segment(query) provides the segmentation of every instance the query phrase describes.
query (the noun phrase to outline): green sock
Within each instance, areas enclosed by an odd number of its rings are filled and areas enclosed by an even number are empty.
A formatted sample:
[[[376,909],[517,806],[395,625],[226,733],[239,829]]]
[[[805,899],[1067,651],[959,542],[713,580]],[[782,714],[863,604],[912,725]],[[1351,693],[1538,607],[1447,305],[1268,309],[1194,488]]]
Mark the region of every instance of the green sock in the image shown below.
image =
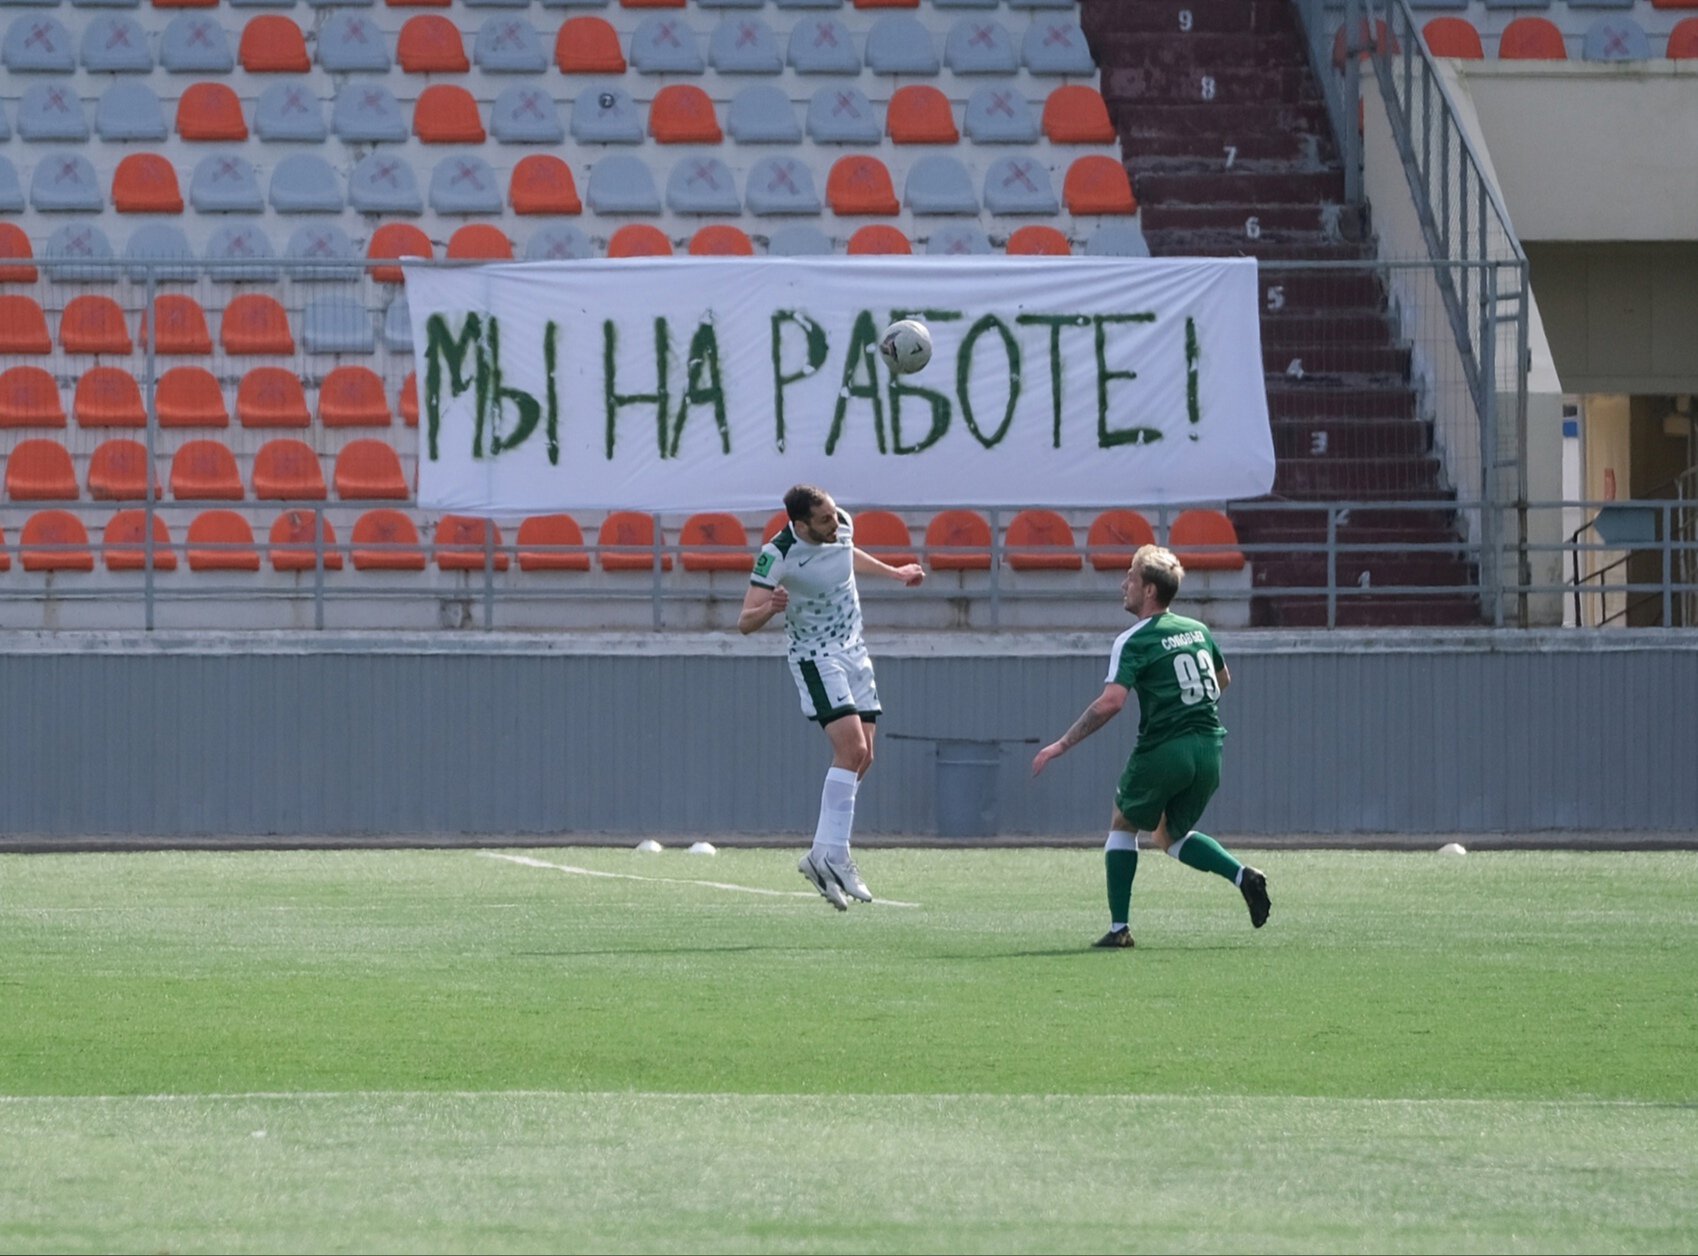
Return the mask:
[[[1213,838],[1199,831],[1193,830],[1169,849],[1169,853],[1186,865],[1202,871],[1215,873],[1235,883],[1242,865]]]
[[[1131,892],[1138,861],[1138,851],[1125,849],[1107,849],[1105,855],[1108,901],[1112,924],[1128,923]]]

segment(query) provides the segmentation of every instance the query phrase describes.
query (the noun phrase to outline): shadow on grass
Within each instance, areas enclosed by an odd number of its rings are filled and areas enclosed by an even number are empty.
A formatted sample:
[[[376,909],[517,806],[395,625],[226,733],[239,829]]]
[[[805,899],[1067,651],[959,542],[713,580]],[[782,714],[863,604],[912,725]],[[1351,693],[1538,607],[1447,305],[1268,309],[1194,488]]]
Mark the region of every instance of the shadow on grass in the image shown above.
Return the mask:
[[[728,945],[724,946],[638,946],[547,951],[514,952],[512,958],[568,958],[592,956],[625,956],[719,954],[792,950],[796,948],[757,945]]]

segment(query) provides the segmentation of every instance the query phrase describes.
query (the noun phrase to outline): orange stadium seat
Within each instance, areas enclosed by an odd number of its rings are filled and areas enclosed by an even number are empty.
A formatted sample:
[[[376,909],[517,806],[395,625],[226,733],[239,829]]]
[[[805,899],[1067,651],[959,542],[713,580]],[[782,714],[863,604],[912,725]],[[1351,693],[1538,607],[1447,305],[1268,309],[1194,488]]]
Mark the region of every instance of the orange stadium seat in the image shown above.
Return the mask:
[[[404,381],[398,396],[398,408],[406,426],[416,428],[419,423],[419,403],[416,373],[409,372]]]
[[[974,510],[952,509],[939,512],[928,525],[925,536],[925,547],[932,566],[939,570],[989,570],[992,539],[988,521]]]
[[[325,500],[328,494],[318,456],[309,445],[299,439],[281,438],[265,442],[254,456],[252,480],[255,497],[262,500]]]
[[[834,212],[843,216],[896,215],[899,209],[888,168],[875,157],[862,154],[840,157],[832,166],[827,179],[827,198]]]
[[[780,509],[769,518],[763,528],[761,538],[763,545],[779,533],[789,522],[787,509]]]
[[[148,556],[145,545],[147,530],[147,512],[140,509],[125,509],[115,513],[105,526],[102,539],[102,552],[105,566],[110,571],[131,571],[146,569]],[[152,524],[153,544],[152,565],[155,570],[176,570],[178,564],[168,525],[162,516],[154,514]]]
[[[478,111],[476,101],[468,90],[459,86],[439,83],[426,87],[420,95],[414,109],[413,132],[423,144],[482,144],[487,136]]]
[[[660,144],[717,144],[722,142],[723,134],[711,100],[703,89],[691,84],[668,84],[656,93],[650,108],[649,133]]]
[[[318,419],[326,428],[364,427],[387,427],[393,422],[381,378],[370,368],[354,365],[334,367],[321,383],[318,395]]]
[[[251,527],[247,520],[236,511],[217,509],[201,512],[189,524],[187,560],[190,571],[259,571],[260,562]]]
[[[112,297],[98,294],[84,294],[73,298],[67,303],[60,320],[60,344],[67,354],[128,354],[134,349],[121,307]]]
[[[625,74],[627,66],[615,28],[604,19],[592,16],[580,16],[567,19],[562,24],[556,38],[555,61],[563,74]]]
[[[1007,254],[1014,255],[1064,256],[1072,254],[1071,247],[1065,235],[1055,227],[1041,224],[1031,224],[1020,228],[1011,234],[1007,243]]]
[[[1244,554],[1238,549],[1239,539],[1229,518],[1217,510],[1186,510],[1175,519],[1169,529],[1168,544],[1185,567],[1190,570],[1231,571],[1242,570],[1246,564]]]
[[[733,225],[716,224],[701,227],[692,238],[689,247],[689,254],[697,256],[753,256],[755,251],[752,241],[742,229]]]
[[[620,0],[621,7],[640,9],[667,8],[686,8],[686,0]]]
[[[397,58],[403,70],[410,73],[465,73],[471,68],[458,25],[446,16],[430,14],[411,17],[402,26],[397,41]]]
[[[75,515],[66,510],[42,510],[31,516],[24,523],[21,534],[21,560],[24,571],[93,571],[94,561],[85,527]]]
[[[433,244],[419,227],[405,223],[389,223],[378,227],[372,234],[367,250],[367,259],[396,259],[406,257],[434,257]],[[376,282],[402,283],[404,278],[400,265],[380,266],[371,267],[371,275]]]
[[[415,523],[405,514],[395,509],[381,508],[368,511],[357,519],[352,534],[352,557],[354,568],[362,570],[388,570],[423,571],[427,564]]]
[[[154,299],[153,314],[158,333],[155,351],[161,355],[210,355],[213,347],[207,320],[203,308],[194,297],[183,294],[163,294]],[[144,347],[148,344],[149,330],[148,319],[144,314],[140,328],[140,341]]]
[[[733,571],[748,572],[753,566],[753,554],[750,548],[746,529],[735,515],[721,512],[704,512],[689,516],[681,529],[682,565],[685,571]]]
[[[0,283],[35,283],[38,277],[37,269],[34,265],[3,264],[7,261],[33,259],[33,250],[27,234],[14,223],[0,221]]]
[[[510,562],[499,527],[482,518],[449,514],[443,516],[436,525],[433,547],[437,566],[442,570],[484,570],[487,562],[497,571],[508,571]]]
[[[0,355],[43,355],[51,352],[52,344],[42,308],[35,298],[23,295],[0,295]]]
[[[245,293],[234,297],[225,307],[221,318],[219,343],[227,354],[241,356],[294,354],[296,347],[285,309],[275,297],[262,293]]]
[[[898,88],[889,101],[887,116],[888,133],[893,142],[899,144],[953,144],[959,141],[959,134],[948,99],[938,88],[923,84],[912,84]]]
[[[41,427],[62,428],[66,426],[66,416],[56,380],[48,371],[38,366],[19,365],[0,372],[0,428]]]
[[[1071,527],[1059,513],[1045,509],[1029,509],[1018,512],[1009,523],[1005,539],[1005,556],[1010,567],[1017,570],[1081,570],[1082,562]]]
[[[302,31],[288,16],[267,14],[254,17],[246,23],[240,41],[238,59],[243,68],[250,73],[308,73],[311,67]]]
[[[120,213],[153,214],[179,214],[183,212],[184,204],[175,168],[169,159],[155,153],[131,153],[120,160],[113,174],[112,193],[114,208]]]
[[[858,229],[851,237],[847,246],[847,253],[851,255],[892,255],[911,254],[913,250],[907,237],[899,228],[886,224],[870,224]]]
[[[1669,35],[1666,54],[1669,59],[1698,59],[1698,17],[1688,17],[1678,22]]]
[[[6,497],[16,501],[75,500],[80,496],[71,455],[57,439],[25,439],[18,443],[6,458],[4,480]]]
[[[349,442],[336,457],[333,476],[337,497],[346,500],[405,500],[411,495],[398,456],[393,447],[383,441],[372,439],[360,439]]]
[[[670,241],[660,229],[646,223],[631,223],[619,228],[609,240],[607,255],[611,258],[657,256],[671,256],[674,250]]]
[[[598,532],[597,545],[599,563],[603,570],[653,570],[655,562],[656,527],[654,518],[646,513],[631,511],[614,511],[605,517]],[[662,553],[660,560],[661,570],[672,570],[673,560],[669,553]]]
[[[259,367],[246,372],[238,385],[236,411],[238,421],[244,428],[304,428],[311,425],[301,379],[291,370],[280,367]]]
[[[269,534],[271,566],[278,571],[312,571],[318,564],[318,538],[323,537],[323,566],[328,570],[342,570],[344,558],[337,548],[334,528],[328,519],[311,510],[298,509],[284,512],[272,524]]]
[[[141,500],[147,497],[150,460],[142,442],[127,438],[114,438],[103,442],[94,451],[88,464],[87,483],[90,496],[97,500]],[[153,489],[155,499],[162,497],[156,474]]]
[[[248,139],[248,130],[237,94],[228,84],[219,82],[197,82],[187,87],[179,99],[176,114],[176,129],[181,138],[188,141],[240,141]]]
[[[906,523],[894,513],[882,510],[867,510],[854,515],[854,538],[857,546],[890,565],[901,566],[918,561],[913,549],[910,531]]]
[[[6,545],[4,530],[0,528],[0,572],[11,571],[12,561],[10,552]]]
[[[228,427],[229,417],[221,387],[209,369],[197,366],[176,366],[163,372],[156,386],[155,400],[159,424],[163,428],[208,427]]]
[[[1096,89],[1085,85],[1072,84],[1056,88],[1047,97],[1042,116],[1042,127],[1045,135],[1052,143],[1069,144],[1113,143],[1118,138],[1104,99]]]
[[[1498,49],[1498,59],[1567,60],[1567,50],[1561,32],[1555,24],[1545,18],[1533,16],[1523,16],[1514,19],[1506,26],[1500,37]]]
[[[1128,509],[1110,509],[1102,512],[1093,521],[1088,531],[1086,546],[1089,562],[1093,569],[1101,571],[1114,570],[1123,571],[1128,567],[1135,552],[1141,546],[1154,543],[1154,532],[1148,521],[1138,512]]]
[[[73,419],[81,427],[146,427],[146,414],[138,381],[129,371],[117,367],[101,366],[87,371],[79,378],[73,397]]]
[[[1131,215],[1137,212],[1137,205],[1126,169],[1119,159],[1103,155],[1090,155],[1075,160],[1069,168],[1064,183],[1064,199],[1070,211],[1076,215]]]
[[[499,227],[484,223],[471,223],[457,228],[450,238],[446,252],[447,258],[466,260],[511,260],[514,256],[511,241]]]
[[[515,165],[510,178],[509,199],[516,214],[581,214],[582,206],[571,170],[563,160],[551,154],[533,154],[523,158]]]
[[[1440,16],[1425,23],[1422,34],[1432,56],[1437,57],[1476,60],[1483,59],[1484,53],[1479,33],[1467,19],[1453,16]]]
[[[185,442],[173,457],[170,476],[171,495],[177,500],[242,500],[245,494],[234,455],[227,447],[218,441],[202,439]]]
[[[519,568],[524,571],[589,571],[590,562],[581,527],[571,515],[561,513],[527,518],[521,522],[517,539]]]

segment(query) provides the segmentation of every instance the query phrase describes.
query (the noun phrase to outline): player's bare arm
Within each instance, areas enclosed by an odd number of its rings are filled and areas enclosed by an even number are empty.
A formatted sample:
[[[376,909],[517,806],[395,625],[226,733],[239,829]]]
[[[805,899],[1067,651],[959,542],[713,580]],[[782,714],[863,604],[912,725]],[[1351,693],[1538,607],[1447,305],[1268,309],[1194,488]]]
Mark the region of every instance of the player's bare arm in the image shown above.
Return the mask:
[[[899,581],[907,587],[915,587],[922,583],[925,576],[924,568],[919,563],[909,563],[898,567],[885,563],[857,546],[853,556],[853,569],[858,574],[879,574]]]
[[[1036,777],[1051,762],[1110,722],[1124,708],[1129,692],[1127,688],[1116,683],[1108,683],[1098,697],[1089,705],[1061,738],[1040,750],[1033,760],[1032,773]]]
[[[781,586],[769,589],[756,585],[750,585],[738,618],[738,630],[746,635],[761,629],[773,618],[784,613],[788,605],[789,595],[787,590]]]

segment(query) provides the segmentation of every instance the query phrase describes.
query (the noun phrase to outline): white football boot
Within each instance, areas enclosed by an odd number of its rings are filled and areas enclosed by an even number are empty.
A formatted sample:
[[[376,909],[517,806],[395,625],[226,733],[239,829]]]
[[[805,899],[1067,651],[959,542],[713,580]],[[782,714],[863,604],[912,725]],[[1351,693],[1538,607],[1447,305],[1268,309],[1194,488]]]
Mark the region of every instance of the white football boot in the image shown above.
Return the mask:
[[[873,902],[873,896],[862,878],[852,857],[846,854],[843,858],[835,860],[828,857],[823,859],[824,869],[830,877],[834,877],[845,893],[849,896],[862,902]]]
[[[817,861],[811,851],[799,858],[797,869],[836,910],[845,912],[848,908],[848,900],[835,875],[824,868],[823,860]]]

